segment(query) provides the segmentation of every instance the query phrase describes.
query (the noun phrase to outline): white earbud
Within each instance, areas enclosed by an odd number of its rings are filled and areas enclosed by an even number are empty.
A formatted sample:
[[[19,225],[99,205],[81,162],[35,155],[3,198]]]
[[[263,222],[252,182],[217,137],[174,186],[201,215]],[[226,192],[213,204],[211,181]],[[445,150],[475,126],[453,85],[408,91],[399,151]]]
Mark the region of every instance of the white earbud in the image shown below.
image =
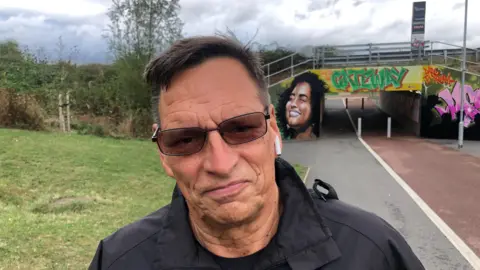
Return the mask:
[[[274,144],[275,146],[275,151],[278,156],[282,155],[281,154],[281,149],[280,140],[278,136],[276,136]]]

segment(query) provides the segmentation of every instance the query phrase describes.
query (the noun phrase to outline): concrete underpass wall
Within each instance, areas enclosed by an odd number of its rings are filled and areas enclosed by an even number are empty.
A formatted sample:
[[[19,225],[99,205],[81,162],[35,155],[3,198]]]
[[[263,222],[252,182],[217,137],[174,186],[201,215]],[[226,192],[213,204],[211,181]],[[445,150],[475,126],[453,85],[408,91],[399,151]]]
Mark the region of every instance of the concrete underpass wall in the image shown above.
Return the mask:
[[[414,92],[410,92],[400,91],[396,92],[382,91],[379,95],[379,99],[377,105],[381,110],[390,115],[393,119],[397,121],[408,131],[418,136],[420,135],[421,126],[420,115],[421,99],[421,95]]]

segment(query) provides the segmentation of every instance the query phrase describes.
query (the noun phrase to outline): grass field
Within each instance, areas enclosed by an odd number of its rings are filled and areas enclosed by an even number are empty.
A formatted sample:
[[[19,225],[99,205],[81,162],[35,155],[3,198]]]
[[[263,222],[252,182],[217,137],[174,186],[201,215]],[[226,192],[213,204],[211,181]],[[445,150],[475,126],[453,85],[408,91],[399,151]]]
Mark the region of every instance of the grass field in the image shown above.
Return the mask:
[[[131,140],[120,140],[87,136],[0,129],[0,269],[86,269],[94,253],[99,240],[121,227],[161,207],[169,202],[175,181],[163,174],[155,147],[149,141]],[[302,178],[307,168],[295,164],[295,166]]]

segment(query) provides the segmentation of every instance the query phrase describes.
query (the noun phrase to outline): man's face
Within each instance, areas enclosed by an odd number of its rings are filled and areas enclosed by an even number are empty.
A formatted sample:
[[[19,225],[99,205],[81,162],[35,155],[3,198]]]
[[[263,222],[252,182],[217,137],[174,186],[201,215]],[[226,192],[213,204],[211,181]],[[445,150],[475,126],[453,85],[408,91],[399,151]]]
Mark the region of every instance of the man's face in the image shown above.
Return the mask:
[[[255,217],[269,200],[276,187],[274,165],[275,154],[274,145],[275,136],[280,136],[275,118],[273,105],[268,108],[272,120],[267,120],[267,133],[259,139],[239,145],[230,145],[225,142],[217,131],[208,132],[206,145],[200,152],[186,156],[169,156],[160,154],[163,166],[168,175],[175,178],[192,214],[204,220],[224,224],[241,223]],[[176,76],[166,92],[162,92],[159,104],[161,129],[192,127],[200,127],[206,129],[216,128],[222,121],[240,115],[253,112],[264,112],[264,107],[260,101],[257,86],[241,63],[231,58],[215,58],[205,62]]]
[[[311,97],[311,89],[308,83],[303,82],[296,85],[290,96],[290,98],[286,105],[286,115],[287,121],[289,126],[293,128],[298,128],[303,126],[308,123],[311,113],[311,107],[310,103]]]

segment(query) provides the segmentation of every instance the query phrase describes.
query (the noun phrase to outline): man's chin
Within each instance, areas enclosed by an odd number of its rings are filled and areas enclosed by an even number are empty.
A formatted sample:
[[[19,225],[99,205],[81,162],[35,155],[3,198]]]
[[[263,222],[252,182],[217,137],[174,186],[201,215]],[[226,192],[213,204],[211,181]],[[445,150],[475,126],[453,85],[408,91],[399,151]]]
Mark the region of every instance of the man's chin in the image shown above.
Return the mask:
[[[229,203],[223,204],[214,210],[214,216],[212,217],[217,223],[222,224],[228,225],[235,224],[243,224],[255,219],[258,214],[263,206],[263,204],[252,202],[234,201]]]

